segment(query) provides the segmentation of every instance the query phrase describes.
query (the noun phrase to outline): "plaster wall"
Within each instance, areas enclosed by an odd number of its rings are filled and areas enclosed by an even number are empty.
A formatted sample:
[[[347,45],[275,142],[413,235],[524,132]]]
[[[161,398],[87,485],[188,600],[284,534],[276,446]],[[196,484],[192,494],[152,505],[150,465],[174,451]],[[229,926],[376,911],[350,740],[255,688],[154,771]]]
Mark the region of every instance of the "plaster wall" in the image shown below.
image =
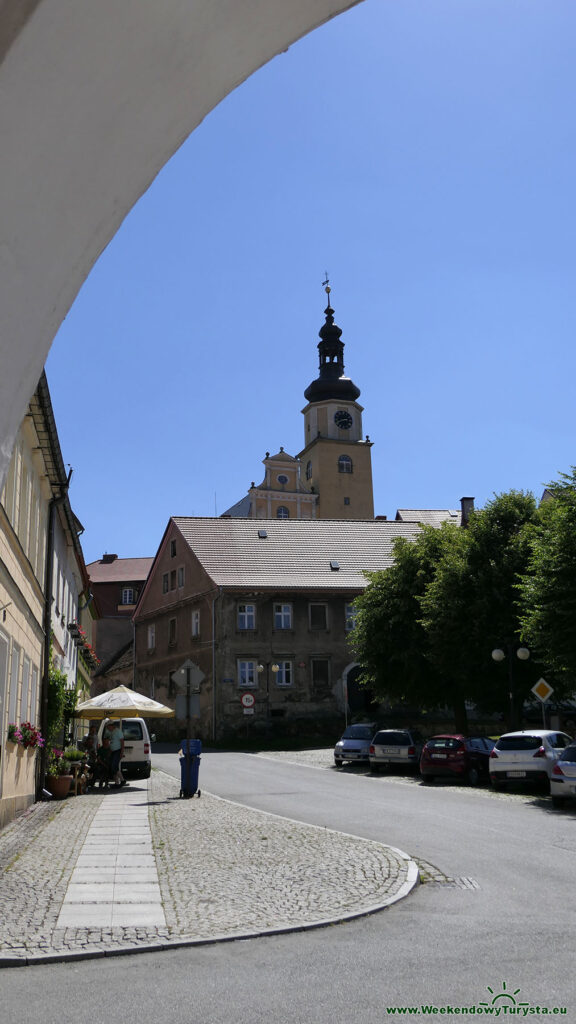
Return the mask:
[[[180,145],[216,104],[253,72],[322,22],[355,5],[358,0],[141,0],[23,0],[0,0],[0,136],[2,140],[2,187],[0,201],[0,490],[3,484],[15,438],[57,330],[94,263],[133,206]]]

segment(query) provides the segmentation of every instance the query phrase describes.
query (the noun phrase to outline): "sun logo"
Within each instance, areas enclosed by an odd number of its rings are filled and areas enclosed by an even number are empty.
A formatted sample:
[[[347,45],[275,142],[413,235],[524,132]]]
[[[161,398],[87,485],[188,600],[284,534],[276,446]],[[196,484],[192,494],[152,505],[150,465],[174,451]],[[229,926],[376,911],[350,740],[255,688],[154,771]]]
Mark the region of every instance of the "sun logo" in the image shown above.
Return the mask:
[[[512,992],[508,992],[505,980],[502,984],[502,990],[495,994],[493,989],[489,986],[487,986],[487,991],[494,996],[490,1004],[486,1001],[481,1001],[478,1005],[483,1006],[495,1005],[500,1001],[508,1001],[509,1005],[529,1007],[529,1002],[517,1002],[515,997],[521,990],[518,988]]]

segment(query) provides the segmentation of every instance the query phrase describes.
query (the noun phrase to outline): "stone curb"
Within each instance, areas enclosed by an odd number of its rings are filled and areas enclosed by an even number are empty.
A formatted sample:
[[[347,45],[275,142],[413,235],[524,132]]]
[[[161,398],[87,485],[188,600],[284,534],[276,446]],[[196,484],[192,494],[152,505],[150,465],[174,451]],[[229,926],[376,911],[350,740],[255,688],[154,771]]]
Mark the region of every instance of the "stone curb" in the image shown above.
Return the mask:
[[[156,937],[149,942],[143,941],[134,944],[127,935],[125,945],[111,945],[103,948],[55,949],[20,956],[0,955],[0,968],[46,965],[63,962],[71,962],[113,956],[124,956],[138,953],[167,951],[173,949],[212,945],[218,943],[282,935],[328,927],[377,913],[407,897],[420,882],[418,864],[400,849],[380,844],[376,844],[392,854],[394,860],[402,862],[402,867],[405,871],[405,879],[394,892],[356,910],[341,909],[319,919],[284,923],[279,926],[244,928],[223,932],[215,930],[214,934],[193,938],[175,936],[171,938]],[[266,811],[262,811],[207,793],[210,799],[221,801],[233,808],[243,808],[257,819],[275,819],[280,823],[294,824],[300,828],[364,844],[371,844],[370,840],[318,826],[305,823]],[[174,782],[173,777],[159,770],[158,775],[165,776],[166,781]],[[400,880],[402,873],[401,867],[396,877]],[[306,911],[304,907],[301,912],[305,918]]]

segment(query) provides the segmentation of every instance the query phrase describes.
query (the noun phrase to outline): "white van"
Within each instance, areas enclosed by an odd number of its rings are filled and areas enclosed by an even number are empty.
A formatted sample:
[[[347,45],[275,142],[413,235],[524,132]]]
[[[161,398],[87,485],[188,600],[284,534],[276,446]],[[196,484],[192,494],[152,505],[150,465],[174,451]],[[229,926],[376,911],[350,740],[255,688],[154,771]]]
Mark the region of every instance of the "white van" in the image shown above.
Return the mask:
[[[150,737],[145,720],[141,718],[114,719],[120,722],[124,738],[124,756],[121,762],[121,771],[125,778],[149,778],[151,773],[151,742],[155,740],[155,736]],[[100,725],[98,735],[98,745],[101,745],[103,732],[111,719],[104,719]]]

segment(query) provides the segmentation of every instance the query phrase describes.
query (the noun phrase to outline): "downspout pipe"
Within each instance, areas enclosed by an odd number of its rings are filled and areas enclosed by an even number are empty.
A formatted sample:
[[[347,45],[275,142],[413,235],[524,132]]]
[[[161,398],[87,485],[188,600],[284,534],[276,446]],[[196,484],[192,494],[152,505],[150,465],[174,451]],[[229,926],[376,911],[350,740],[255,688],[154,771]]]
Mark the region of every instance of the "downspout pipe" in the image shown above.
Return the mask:
[[[222,596],[222,586],[220,586],[217,593],[212,601],[212,739],[214,743],[216,739],[216,627],[216,601]]]
[[[44,608],[44,641],[40,729],[42,736],[46,739],[48,726],[49,688],[52,609],[53,572],[55,523],[58,506],[63,504],[67,497],[72,471],[70,470],[64,489],[59,496],[53,497],[49,503],[47,538],[47,546],[45,568]],[[40,767],[37,792],[37,798],[40,799],[45,788],[47,764],[47,750],[45,745],[40,752]]]

